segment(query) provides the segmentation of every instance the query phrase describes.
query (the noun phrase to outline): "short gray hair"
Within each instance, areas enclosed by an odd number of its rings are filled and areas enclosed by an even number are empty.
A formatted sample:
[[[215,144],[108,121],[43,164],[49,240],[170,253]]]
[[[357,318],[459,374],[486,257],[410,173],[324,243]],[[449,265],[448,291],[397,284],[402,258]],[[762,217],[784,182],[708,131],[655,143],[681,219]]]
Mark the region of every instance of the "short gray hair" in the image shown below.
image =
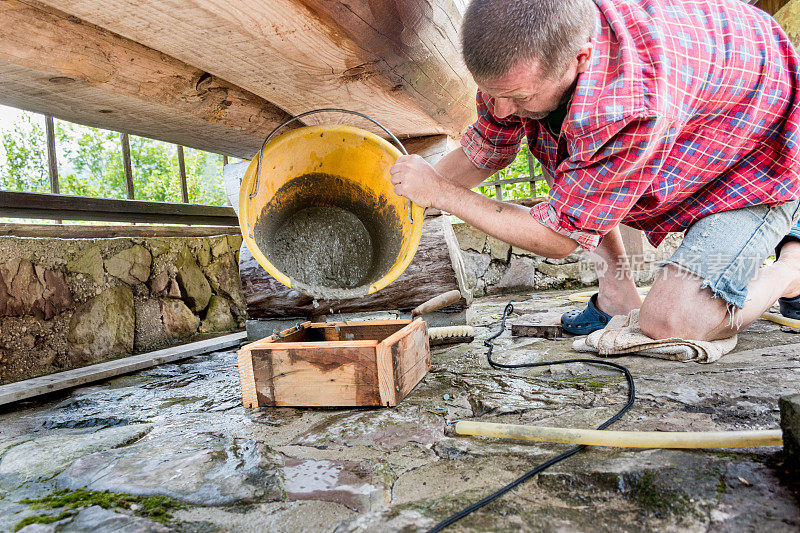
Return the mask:
[[[597,16],[593,0],[472,0],[465,13],[462,25],[462,52],[466,65],[476,80],[494,79],[505,74],[521,60],[535,59],[540,63],[544,76],[557,76],[564,72],[572,55],[576,54],[594,35]]]

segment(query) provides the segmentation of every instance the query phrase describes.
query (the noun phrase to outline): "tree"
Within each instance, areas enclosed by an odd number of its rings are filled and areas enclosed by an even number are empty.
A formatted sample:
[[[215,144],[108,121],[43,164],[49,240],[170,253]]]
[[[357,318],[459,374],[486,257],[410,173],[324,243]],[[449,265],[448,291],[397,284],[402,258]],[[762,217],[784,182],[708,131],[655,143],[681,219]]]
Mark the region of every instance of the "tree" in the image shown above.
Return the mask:
[[[57,120],[55,126],[58,155],[60,192],[64,194],[109,198],[126,198],[126,193],[120,133]],[[23,113],[15,122],[2,130],[2,140],[6,155],[6,163],[0,170],[0,189],[34,192],[49,192],[45,131],[31,113]],[[182,202],[179,167],[176,146],[165,142],[130,135],[131,159],[135,199],[170,202]],[[186,149],[185,156],[188,196],[191,203],[218,205],[227,205],[222,180],[222,156],[198,150]]]
[[[33,192],[50,192],[46,150],[46,142],[43,125],[34,119],[33,115],[25,113],[21,115],[11,126],[2,132],[2,142],[6,156],[6,165],[0,169],[0,189]]]

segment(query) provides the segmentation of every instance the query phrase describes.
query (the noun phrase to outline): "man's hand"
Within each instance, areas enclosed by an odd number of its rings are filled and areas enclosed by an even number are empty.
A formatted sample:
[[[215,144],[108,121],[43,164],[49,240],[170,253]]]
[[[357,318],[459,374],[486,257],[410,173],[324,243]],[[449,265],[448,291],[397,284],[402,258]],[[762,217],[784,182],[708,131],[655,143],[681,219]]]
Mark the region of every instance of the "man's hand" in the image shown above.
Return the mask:
[[[390,170],[391,178],[395,193],[402,196],[423,207],[438,207],[437,204],[441,197],[443,190],[448,184],[444,178],[428,163],[420,155],[405,155],[398,158]]]

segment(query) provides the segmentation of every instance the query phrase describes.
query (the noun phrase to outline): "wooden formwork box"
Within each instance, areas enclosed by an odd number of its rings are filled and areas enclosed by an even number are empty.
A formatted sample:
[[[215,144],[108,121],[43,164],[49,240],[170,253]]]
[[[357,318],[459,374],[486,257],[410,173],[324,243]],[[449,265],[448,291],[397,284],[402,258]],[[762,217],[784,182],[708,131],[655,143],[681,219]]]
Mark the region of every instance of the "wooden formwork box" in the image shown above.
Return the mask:
[[[353,322],[323,323],[307,322],[273,336],[244,346],[236,353],[244,406],[250,408],[264,406],[350,407],[357,406],[395,406],[412,390],[427,373],[430,367],[430,351],[426,322],[419,319]]]

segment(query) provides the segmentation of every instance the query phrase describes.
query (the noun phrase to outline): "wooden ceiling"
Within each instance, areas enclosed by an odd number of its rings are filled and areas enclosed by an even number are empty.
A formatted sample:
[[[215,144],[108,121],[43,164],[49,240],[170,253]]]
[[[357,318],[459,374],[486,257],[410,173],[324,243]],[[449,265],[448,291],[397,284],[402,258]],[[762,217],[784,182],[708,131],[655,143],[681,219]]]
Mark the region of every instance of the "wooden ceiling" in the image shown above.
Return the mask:
[[[77,122],[118,130],[235,156],[251,157],[269,131],[288,116],[323,107],[338,107],[364,112],[384,123],[399,137],[416,137],[438,134],[458,136],[474,117],[474,84],[460,60],[458,33],[464,3],[445,0],[158,0],[7,0],[0,2],[0,102]],[[320,121],[368,126],[359,118],[324,117]]]

